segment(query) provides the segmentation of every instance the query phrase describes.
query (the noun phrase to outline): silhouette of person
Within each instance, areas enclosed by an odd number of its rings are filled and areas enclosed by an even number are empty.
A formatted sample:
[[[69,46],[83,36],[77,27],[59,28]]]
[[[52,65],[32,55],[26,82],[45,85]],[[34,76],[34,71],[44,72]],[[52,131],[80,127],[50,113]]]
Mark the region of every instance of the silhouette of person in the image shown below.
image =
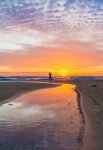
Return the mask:
[[[49,72],[49,80],[52,80],[52,74],[53,73]]]

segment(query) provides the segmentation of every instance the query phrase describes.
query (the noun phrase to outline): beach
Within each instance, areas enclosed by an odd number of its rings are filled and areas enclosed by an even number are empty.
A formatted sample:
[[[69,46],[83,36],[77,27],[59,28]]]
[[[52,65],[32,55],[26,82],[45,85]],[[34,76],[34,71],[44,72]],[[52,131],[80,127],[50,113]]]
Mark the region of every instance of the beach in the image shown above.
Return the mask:
[[[78,88],[81,95],[82,108],[84,113],[85,119],[85,125],[84,142],[84,150],[103,150],[103,80],[88,80],[84,81],[78,81],[76,82],[77,86],[77,90]]]
[[[81,81],[72,81],[68,82],[64,81],[63,82],[67,83],[74,84],[76,85],[76,89],[80,94],[80,101],[85,120],[85,127],[83,143],[83,150],[103,150],[103,142],[102,144],[103,138],[103,91],[103,80],[87,80],[83,81],[83,80]],[[6,100],[13,96],[16,96],[26,92],[34,90],[41,89],[45,88],[58,86],[58,84],[52,84],[52,82],[45,83],[35,82],[34,83],[30,82],[1,82],[0,85],[0,101],[2,102],[6,102],[2,100]],[[60,82],[59,80],[58,82]]]

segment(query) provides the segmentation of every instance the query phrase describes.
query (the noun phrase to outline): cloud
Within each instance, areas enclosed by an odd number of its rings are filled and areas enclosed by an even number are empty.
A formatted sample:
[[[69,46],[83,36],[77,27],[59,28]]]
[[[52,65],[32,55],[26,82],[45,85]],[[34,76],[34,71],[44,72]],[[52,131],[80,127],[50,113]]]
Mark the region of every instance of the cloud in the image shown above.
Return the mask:
[[[79,1],[81,0],[72,0],[74,1],[68,0],[38,0],[12,0],[2,0],[4,1],[0,1],[1,7],[0,5],[1,13],[1,24],[0,26],[5,25],[3,26],[8,26],[17,24],[21,24],[25,26],[27,25],[31,25],[35,27],[43,27],[46,29],[47,29],[51,30],[56,28],[56,26],[57,24],[59,28],[56,29],[60,30],[67,28],[73,30],[71,29],[76,29],[79,27],[103,26],[103,3],[98,2],[98,3],[95,1],[85,0]]]
[[[1,13],[0,18],[0,30],[1,28],[0,37],[0,51],[8,52],[23,51],[28,49],[28,51],[30,47],[36,48],[37,47],[56,47],[60,46],[64,43],[68,42],[68,43],[72,42],[76,43],[87,44],[85,43],[92,45],[94,49],[95,48],[99,50],[103,49],[102,39],[103,41],[103,33],[102,29],[103,25],[103,3],[101,0],[97,1],[97,0],[92,1],[88,0],[53,0],[18,0],[0,0],[0,9]],[[65,48],[65,43],[64,46]]]
[[[27,29],[12,31],[14,32],[2,31],[0,33],[0,52],[9,52],[7,53],[11,52],[20,51],[27,50],[31,47],[44,47],[49,46],[49,44],[53,43],[54,40],[55,42],[55,37],[52,35],[48,34],[48,33],[35,30],[27,28]]]

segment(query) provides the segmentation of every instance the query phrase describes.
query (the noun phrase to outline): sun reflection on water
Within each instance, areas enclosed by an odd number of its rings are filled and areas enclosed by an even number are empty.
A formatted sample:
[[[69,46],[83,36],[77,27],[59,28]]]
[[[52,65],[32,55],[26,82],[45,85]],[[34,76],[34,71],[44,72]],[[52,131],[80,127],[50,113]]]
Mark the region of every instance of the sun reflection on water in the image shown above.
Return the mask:
[[[1,144],[2,146],[4,142],[8,146],[16,144],[21,146],[22,147],[28,146],[28,144],[34,145],[34,147],[37,145],[41,146],[42,149],[45,149],[45,142],[47,143],[46,148],[51,150],[51,148],[55,150],[60,149],[65,150],[69,147],[73,149],[71,150],[76,150],[75,147],[77,147],[76,139],[78,135],[80,127],[80,118],[79,113],[77,107],[76,97],[76,93],[74,91],[75,86],[73,85],[67,84],[61,85],[63,86],[52,88],[44,89],[27,93],[21,96],[16,98],[10,102],[1,106],[0,109],[0,139],[2,138]],[[3,146],[3,150],[7,150],[7,146],[6,149]],[[20,141],[20,138],[22,142],[22,138],[23,140],[22,144]],[[12,147],[11,150],[13,150]],[[42,142],[45,141],[44,143]]]

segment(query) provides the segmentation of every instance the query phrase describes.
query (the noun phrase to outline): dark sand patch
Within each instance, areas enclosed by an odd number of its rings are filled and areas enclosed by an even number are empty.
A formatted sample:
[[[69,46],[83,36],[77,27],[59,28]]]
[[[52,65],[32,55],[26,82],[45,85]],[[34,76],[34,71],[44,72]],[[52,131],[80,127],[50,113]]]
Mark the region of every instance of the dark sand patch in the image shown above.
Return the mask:
[[[2,100],[5,100],[11,97],[19,95],[24,93],[27,92],[34,90],[36,90],[46,88],[50,88],[61,85],[59,84],[53,84],[50,82],[51,83],[47,82],[47,83],[42,82],[44,83],[38,82],[1,82],[0,85],[0,101],[3,102],[5,102]]]

